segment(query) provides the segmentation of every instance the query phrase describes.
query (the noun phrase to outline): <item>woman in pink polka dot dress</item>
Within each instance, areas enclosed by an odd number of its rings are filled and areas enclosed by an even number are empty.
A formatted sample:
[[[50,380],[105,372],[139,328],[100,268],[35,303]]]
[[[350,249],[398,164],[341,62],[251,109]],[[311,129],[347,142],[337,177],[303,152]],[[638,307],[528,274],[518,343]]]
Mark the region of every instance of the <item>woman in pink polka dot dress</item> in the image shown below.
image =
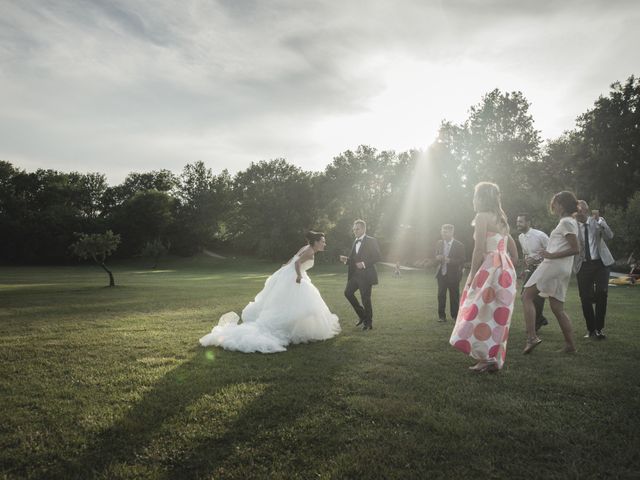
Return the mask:
[[[516,293],[516,276],[513,262],[517,260],[517,251],[514,240],[509,234],[509,228],[506,216],[501,206],[499,189],[497,185],[487,182],[481,182],[476,187],[473,201],[476,214],[474,221],[474,247],[470,272],[460,302],[460,308],[450,340],[450,345],[477,360],[477,364],[469,368],[476,372],[494,372],[502,368],[505,360],[507,342]]]

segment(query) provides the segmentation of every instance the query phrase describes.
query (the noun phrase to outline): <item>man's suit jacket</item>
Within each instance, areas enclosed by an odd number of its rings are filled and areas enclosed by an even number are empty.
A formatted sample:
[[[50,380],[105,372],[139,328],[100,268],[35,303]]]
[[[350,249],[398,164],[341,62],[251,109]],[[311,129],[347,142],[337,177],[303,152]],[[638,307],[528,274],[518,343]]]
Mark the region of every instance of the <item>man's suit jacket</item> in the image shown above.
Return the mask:
[[[462,277],[462,269],[465,259],[465,248],[462,243],[454,238],[448,255],[450,260],[447,266],[447,276],[450,277],[453,275],[459,279]],[[444,242],[442,239],[437,242],[435,255],[444,255]],[[441,274],[442,263],[439,261],[436,271],[436,277],[440,276]]]
[[[589,217],[586,221],[590,224],[589,233],[593,232],[595,227],[596,237],[596,247],[601,260],[605,266],[611,266],[615,261],[610,251],[605,242],[605,240],[610,240],[613,238],[614,234],[611,229],[603,218],[601,218],[602,222],[600,225],[593,217]],[[578,273],[585,259],[585,250],[588,246],[585,247],[584,230],[584,225],[578,222],[578,241],[580,249],[579,253],[574,256],[574,272]]]
[[[378,285],[378,277],[375,265],[381,259],[381,255],[377,240],[373,237],[365,235],[357,253],[356,254],[355,239],[347,262],[348,268],[348,280],[355,276],[358,280],[366,283],[370,285]],[[359,269],[355,266],[359,262],[365,262],[365,269]]]

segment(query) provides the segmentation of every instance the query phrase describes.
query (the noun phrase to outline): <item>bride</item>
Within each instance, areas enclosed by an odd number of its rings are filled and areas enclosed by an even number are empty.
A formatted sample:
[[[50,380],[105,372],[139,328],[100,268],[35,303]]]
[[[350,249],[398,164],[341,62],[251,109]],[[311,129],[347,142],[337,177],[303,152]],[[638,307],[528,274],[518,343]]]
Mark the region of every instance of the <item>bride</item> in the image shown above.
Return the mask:
[[[341,332],[337,316],[331,313],[320,294],[305,272],[313,266],[315,253],[325,249],[326,243],[324,233],[311,231],[305,236],[309,244],[302,248],[284,265],[266,280],[264,288],[242,311],[242,323],[237,323],[240,319],[237,314],[230,312],[222,316],[210,333],[199,339],[201,346],[220,346],[227,350],[250,352],[272,353],[285,351],[287,345],[331,338]]]

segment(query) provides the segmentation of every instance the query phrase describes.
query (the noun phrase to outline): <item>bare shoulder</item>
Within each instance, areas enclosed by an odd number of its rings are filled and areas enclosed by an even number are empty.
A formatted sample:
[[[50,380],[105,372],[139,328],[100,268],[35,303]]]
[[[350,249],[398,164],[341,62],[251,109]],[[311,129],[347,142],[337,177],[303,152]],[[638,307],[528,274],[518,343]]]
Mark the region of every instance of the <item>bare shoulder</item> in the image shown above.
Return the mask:
[[[304,259],[312,258],[314,255],[313,249],[308,245],[306,245],[299,250],[297,254],[300,258],[306,258]]]

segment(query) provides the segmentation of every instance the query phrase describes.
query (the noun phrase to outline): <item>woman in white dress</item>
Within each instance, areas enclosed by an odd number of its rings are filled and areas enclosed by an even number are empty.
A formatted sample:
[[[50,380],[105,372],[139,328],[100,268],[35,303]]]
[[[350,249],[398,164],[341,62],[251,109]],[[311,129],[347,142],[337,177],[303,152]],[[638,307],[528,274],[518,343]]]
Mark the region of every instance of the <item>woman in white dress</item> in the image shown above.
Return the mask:
[[[562,351],[566,353],[575,353],[571,321],[564,310],[565,297],[573,266],[573,256],[579,252],[577,236],[578,232],[577,222],[572,216],[577,210],[577,201],[574,193],[564,191],[554,195],[550,205],[551,211],[559,217],[559,223],[551,233],[547,249],[540,254],[545,258],[525,285],[522,297],[527,337],[527,341],[523,353],[528,354],[543,341],[536,335],[535,324],[535,307],[533,302],[537,295],[548,297],[551,309],[559,323],[565,342],[565,346]]]
[[[244,309],[241,316],[242,323],[237,323],[240,319],[237,314],[230,312],[222,316],[218,323],[210,333],[199,339],[201,346],[219,346],[227,350],[250,352],[272,353],[285,351],[287,345],[332,338],[341,331],[337,315],[331,313],[316,287],[312,283],[306,272],[313,266],[315,253],[325,249],[326,243],[324,233],[311,231],[306,236],[308,244],[300,249],[289,261],[267,279],[263,290]]]

